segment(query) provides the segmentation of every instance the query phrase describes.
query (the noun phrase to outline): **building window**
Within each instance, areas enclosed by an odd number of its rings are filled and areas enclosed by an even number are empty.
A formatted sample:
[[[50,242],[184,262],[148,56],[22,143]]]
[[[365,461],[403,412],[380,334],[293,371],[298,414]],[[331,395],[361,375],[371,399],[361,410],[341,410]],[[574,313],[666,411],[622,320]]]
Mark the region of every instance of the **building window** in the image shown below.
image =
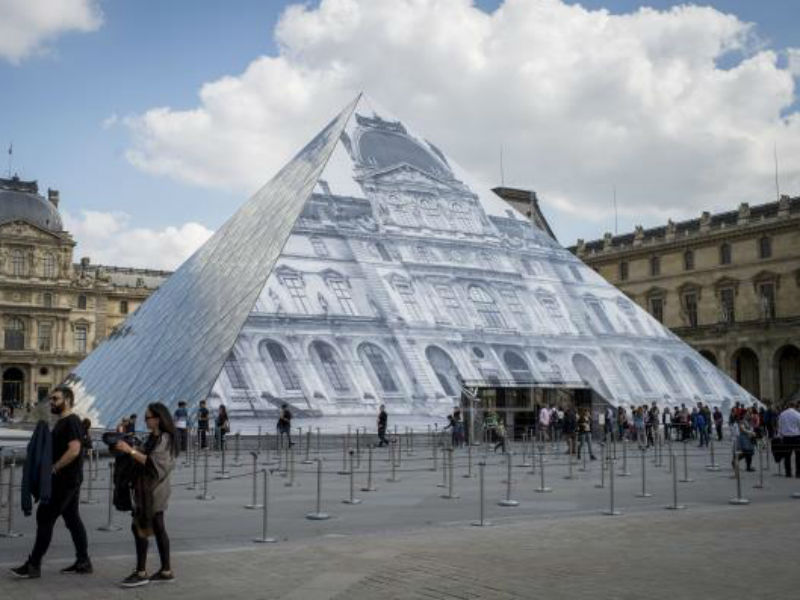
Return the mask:
[[[6,350],[23,350],[25,345],[25,329],[23,321],[16,317],[12,317],[7,320],[4,333]]]
[[[391,257],[384,244],[380,242],[376,243],[376,248],[382,260],[387,262],[391,262]]]
[[[684,306],[689,326],[693,328],[698,326],[698,296],[696,292],[686,292],[683,297],[684,301]]]
[[[771,248],[771,238],[765,236],[760,238],[758,243],[759,247],[759,258],[763,259],[770,258],[772,253]]]
[[[549,293],[544,291],[536,292],[539,301],[545,309],[549,318],[557,325],[557,329],[561,332],[567,332],[569,329],[567,325],[559,303],[556,297]]]
[[[760,313],[762,318],[766,320],[770,320],[775,318],[776,311],[775,302],[775,286],[773,282],[765,282],[763,283],[759,283],[757,287],[760,306]]]
[[[48,253],[44,255],[43,268],[43,274],[45,278],[56,278],[56,262],[55,257],[52,253]]]
[[[45,292],[42,297],[42,302],[44,307],[47,308],[52,308],[53,302],[53,298],[52,293],[46,292]]]
[[[415,246],[415,254],[418,260],[428,263],[433,262],[435,258],[431,250],[425,245],[420,243]]]
[[[38,351],[47,352],[51,351],[52,341],[52,323],[38,323]]]
[[[369,363],[375,376],[379,382],[383,392],[390,393],[395,393],[399,391],[388,364],[385,358],[383,351],[374,344],[366,343],[361,346],[360,350]]]
[[[495,301],[484,289],[476,285],[469,287],[469,297],[472,302],[475,309],[487,327],[494,328],[506,328],[505,322]]]
[[[453,218],[458,229],[468,232],[476,232],[477,228],[469,207],[462,206],[460,202],[454,202],[451,204],[452,214]]]
[[[599,321],[605,333],[613,333],[615,331],[611,322],[606,315],[604,308],[599,300],[593,297],[584,299],[586,305]]]
[[[684,357],[683,362],[690,374],[698,390],[701,394],[708,395],[712,394],[713,392],[707,381],[707,377],[701,372],[697,364],[690,357]]]
[[[447,229],[448,225],[447,221],[443,216],[436,201],[429,199],[424,199],[420,201],[420,205],[426,224],[430,227],[436,229]]]
[[[87,299],[86,295],[82,294],[80,294],[77,299],[77,308],[80,310],[86,310],[87,306]]]
[[[653,297],[649,299],[649,306],[651,315],[660,323],[663,323],[663,315],[664,301],[663,297]]]
[[[128,301],[126,300],[121,300],[119,304],[119,309],[121,314],[128,314],[129,307],[128,306]]]
[[[631,355],[625,355],[624,360],[626,367],[633,376],[641,390],[645,393],[652,393],[652,388],[644,375],[638,362]]]
[[[237,358],[235,352],[230,352],[224,365],[224,369],[231,385],[232,389],[248,389],[248,385]]]
[[[449,285],[443,284],[436,284],[434,288],[441,302],[454,324],[461,326],[466,325],[466,318],[462,307],[453,289]]]
[[[290,391],[300,391],[301,387],[299,379],[291,365],[285,352],[282,346],[275,342],[267,342],[265,345],[267,352],[279,376],[281,383],[285,390]],[[262,360],[265,358],[262,351]]]
[[[660,275],[660,257],[656,256],[651,257],[649,262],[650,266],[650,276],[656,277]]]
[[[731,324],[735,322],[735,290],[732,288],[724,288],[719,291],[720,303],[720,308],[721,322]]]
[[[15,276],[21,276],[25,275],[25,260],[23,250],[16,249],[11,251],[11,258],[12,274]]]
[[[531,322],[525,309],[519,299],[517,292],[512,288],[504,287],[500,289],[500,294],[511,312],[514,316],[517,323],[523,330],[531,330]]]
[[[74,331],[75,347],[76,352],[83,354],[87,353],[87,327],[83,325],[76,326]]]
[[[670,368],[665,359],[660,356],[653,356],[653,361],[673,394],[681,394],[682,389],[678,382],[675,378]]]
[[[295,306],[297,312],[304,314],[309,314],[309,302],[306,294],[305,285],[300,275],[295,273],[284,273],[280,275],[280,282],[287,288]]]
[[[334,352],[330,345],[318,341],[313,343],[313,349],[325,374],[327,379],[334,391],[339,392],[350,392],[350,387],[346,377],[342,369],[337,360]]]
[[[724,242],[720,247],[720,264],[725,265],[731,264],[732,258],[732,250],[730,244]]]
[[[518,353],[509,350],[505,352],[503,356],[505,365],[512,377],[515,383],[529,384],[534,380],[527,363]]]
[[[584,280],[579,268],[580,267],[578,267],[574,265],[570,265],[569,268],[571,272],[574,279],[579,282],[583,282]]]
[[[401,298],[404,304],[409,317],[414,321],[424,321],[424,317],[414,292],[414,289],[410,283],[404,280],[395,279],[392,285]]]
[[[319,257],[329,257],[329,252],[324,241],[320,238],[316,236],[313,236],[310,238],[311,244],[315,254]]]
[[[629,274],[629,265],[627,261],[623,261],[619,263],[619,279],[623,281],[628,280]]]
[[[350,315],[355,315],[356,313],[355,307],[352,298],[351,288],[348,282],[343,279],[337,278],[332,278],[327,280],[327,285],[334,293],[339,302],[343,314]]]
[[[694,250],[686,250],[683,256],[684,266],[684,270],[688,271],[695,269],[694,254]]]

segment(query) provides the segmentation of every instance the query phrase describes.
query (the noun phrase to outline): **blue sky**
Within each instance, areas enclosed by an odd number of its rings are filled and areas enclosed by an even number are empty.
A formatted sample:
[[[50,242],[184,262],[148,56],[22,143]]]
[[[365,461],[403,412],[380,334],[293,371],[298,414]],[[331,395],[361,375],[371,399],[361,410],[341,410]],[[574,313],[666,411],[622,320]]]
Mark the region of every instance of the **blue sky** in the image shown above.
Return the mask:
[[[61,189],[62,208],[79,220],[83,211],[129,215],[123,227],[160,231],[192,221],[213,230],[233,212],[260,179],[259,175],[240,186],[221,179],[217,185],[197,185],[186,177],[165,175],[157,169],[132,165],[125,153],[138,144],[126,117],[141,116],[160,106],[176,112],[206,108],[198,96],[201,86],[224,77],[238,78],[258,56],[279,54],[274,30],[288,2],[245,0],[226,2],[206,0],[137,1],[105,0],[98,3],[103,23],[93,31],[68,31],[45,38],[34,53],[16,61],[0,59],[0,146],[14,145],[13,170],[25,178],[37,178],[41,186]],[[574,198],[586,193],[609,197],[612,184],[619,186],[623,204],[625,196],[624,172],[614,171],[605,176],[598,165],[587,184],[550,180],[540,192],[562,242],[573,243],[576,237],[599,238],[610,222],[603,215],[580,221],[580,204]],[[759,48],[779,51],[778,67],[786,68],[785,49],[800,47],[800,2],[792,0],[715,0],[705,4],[754,24]],[[513,125],[486,149],[461,147],[458,134],[441,146],[466,166],[494,174],[499,145],[507,145],[510,184],[539,188],[540,176],[525,170],[536,150],[524,140],[514,140]],[[424,124],[443,117],[420,101],[393,103],[392,86],[377,83],[379,99],[402,117],[420,115]],[[645,5],[661,10],[680,3],[664,1],[586,0],[579,4],[590,10],[604,8],[614,15],[623,15]],[[641,216],[632,212],[635,199],[630,198],[631,210],[621,215],[622,228],[662,222],[667,214],[682,215],[681,205],[663,207]],[[299,142],[341,107],[321,95],[322,106],[291,137],[291,143]],[[124,248],[104,255],[103,244],[114,241],[100,237],[85,246],[102,259],[119,261]],[[752,50],[734,52],[717,60],[720,69],[735,67]],[[485,0],[475,3],[489,14],[503,3],[499,0]],[[785,116],[797,112],[796,91],[793,104],[784,102],[779,111]],[[698,200],[713,192],[713,183],[698,183]],[[577,112],[591,111],[596,100],[588,96]],[[150,165],[169,158],[148,150]],[[150,142],[167,143],[149,129],[144,135]],[[202,160],[222,160],[210,148]],[[492,120],[503,120],[501,110],[488,112]],[[147,253],[130,257],[132,262],[150,259]],[[662,185],[659,173],[652,173],[653,186]],[[437,96],[435,82],[425,93]],[[311,2],[306,11],[316,11],[318,2]],[[687,179],[706,179],[702,173]],[[1,172],[7,173],[4,154]],[[88,224],[84,235],[93,235]],[[571,170],[579,178],[580,167]],[[729,193],[722,185],[718,194]],[[441,131],[452,131],[454,123]],[[687,184],[686,195],[694,189]],[[558,137],[558,130],[547,135]],[[537,170],[548,170],[544,163]]]

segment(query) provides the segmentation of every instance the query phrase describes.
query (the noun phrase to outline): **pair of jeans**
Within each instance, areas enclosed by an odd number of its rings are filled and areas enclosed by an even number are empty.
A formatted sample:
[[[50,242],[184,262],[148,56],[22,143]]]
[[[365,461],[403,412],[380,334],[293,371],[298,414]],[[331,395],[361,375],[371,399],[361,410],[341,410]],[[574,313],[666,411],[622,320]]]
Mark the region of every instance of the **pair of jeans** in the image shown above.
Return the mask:
[[[164,512],[162,511],[154,514],[152,521],[152,528],[155,538],[161,562],[161,571],[171,571],[170,556],[170,541],[164,525]],[[147,556],[149,541],[147,537],[139,537],[136,526],[134,522],[131,527],[134,536],[137,560],[137,571],[144,572],[146,569]]]
[[[708,446],[709,444],[709,436],[708,432],[705,428],[701,428],[699,431],[699,446]]]
[[[50,545],[55,524],[59,517],[63,517],[65,524],[71,535],[78,562],[88,560],[88,541],[86,531],[79,514],[80,484],[66,488],[58,485],[57,479],[54,478],[54,488],[50,502],[46,504],[40,503],[36,513],[37,528],[34,546],[29,558],[30,563],[35,566],[39,566]]]
[[[582,451],[584,444],[586,444],[590,457],[592,457],[593,453],[591,439],[591,432],[580,432],[579,435],[579,443],[577,453],[578,458],[580,459]]]
[[[794,455],[795,469],[795,476],[800,477],[800,436],[784,436],[783,440],[786,450],[786,454],[784,460],[784,468],[786,477],[792,477],[792,458]]]

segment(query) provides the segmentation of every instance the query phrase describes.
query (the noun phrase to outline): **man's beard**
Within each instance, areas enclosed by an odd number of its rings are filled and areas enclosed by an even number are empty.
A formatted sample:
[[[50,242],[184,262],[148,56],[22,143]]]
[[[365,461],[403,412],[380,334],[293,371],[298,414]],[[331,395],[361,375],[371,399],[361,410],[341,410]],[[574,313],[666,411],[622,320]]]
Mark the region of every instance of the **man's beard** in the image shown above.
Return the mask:
[[[61,416],[60,415],[64,412],[66,408],[66,404],[63,404],[59,406],[55,406],[51,405],[50,410],[53,415]]]

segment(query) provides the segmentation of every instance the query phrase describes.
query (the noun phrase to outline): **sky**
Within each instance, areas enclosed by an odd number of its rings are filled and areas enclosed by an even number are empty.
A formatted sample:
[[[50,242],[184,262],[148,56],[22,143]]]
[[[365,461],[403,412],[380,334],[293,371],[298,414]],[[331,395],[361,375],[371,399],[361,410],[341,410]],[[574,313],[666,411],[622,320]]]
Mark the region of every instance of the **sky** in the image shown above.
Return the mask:
[[[174,269],[359,91],[365,91],[486,183],[534,189],[560,241],[566,245],[614,231],[613,197],[616,192],[619,232],[697,216],[704,210],[732,210],[742,202],[758,204],[776,199],[775,155],[781,193],[800,196],[800,3],[795,0],[710,0],[701,4],[629,0],[325,0],[321,1],[213,0],[0,0],[0,148],[12,146],[11,171],[60,191],[64,224],[77,240],[76,257],[90,256],[95,263]],[[0,172],[8,173],[4,152]]]

